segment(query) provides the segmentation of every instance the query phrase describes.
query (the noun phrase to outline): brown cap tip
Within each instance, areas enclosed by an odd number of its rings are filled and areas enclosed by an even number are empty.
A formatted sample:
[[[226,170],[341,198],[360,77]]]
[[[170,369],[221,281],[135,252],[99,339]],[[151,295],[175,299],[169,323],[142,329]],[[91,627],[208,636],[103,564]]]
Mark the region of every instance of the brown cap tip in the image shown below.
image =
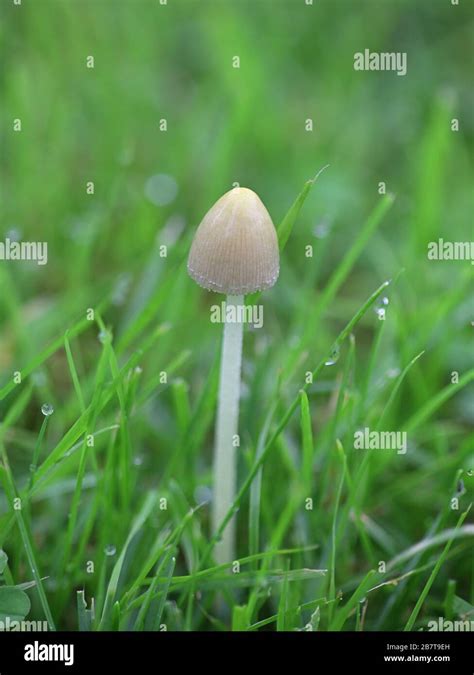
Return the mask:
[[[256,193],[249,189],[238,187],[228,192],[221,197],[208,212],[197,229],[190,251],[187,268],[190,276],[202,287],[217,292],[233,295],[242,295],[272,287],[279,276],[279,252],[277,235],[269,213]]]

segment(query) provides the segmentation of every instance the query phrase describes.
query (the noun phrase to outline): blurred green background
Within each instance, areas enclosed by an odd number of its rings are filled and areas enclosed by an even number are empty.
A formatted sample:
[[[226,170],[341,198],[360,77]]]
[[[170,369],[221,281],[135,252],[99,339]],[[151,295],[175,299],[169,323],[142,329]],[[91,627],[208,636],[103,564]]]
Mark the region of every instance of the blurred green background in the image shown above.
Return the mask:
[[[25,239],[48,241],[50,262],[46,270],[28,266],[12,272],[22,303],[44,295],[72,310],[102,284],[114,283],[123,273],[136,280],[157,239],[170,221],[191,231],[211,204],[236,181],[257,191],[278,223],[306,180],[327,164],[331,166],[311,195],[287,253],[280,286],[271,297],[298,299],[291,285],[304,272],[303,245],[315,242],[314,230],[321,222],[331,229],[331,241],[314,260],[320,288],[377,200],[380,180],[397,196],[397,205],[378,236],[366,250],[350,286],[363,292],[372,287],[374,278],[389,277],[405,266],[407,283],[419,292],[410,294],[406,329],[416,326],[447,283],[455,284],[460,265],[442,269],[426,262],[426,243],[440,236],[462,241],[471,236],[469,218],[473,204],[469,182],[472,175],[472,88],[468,79],[472,62],[472,18],[463,3],[457,7],[443,1],[318,2],[309,6],[303,1],[213,2],[133,0],[116,2],[77,0],[23,0],[21,8],[2,0],[3,123],[2,128],[2,230],[18,230]],[[408,52],[408,75],[402,78],[391,72],[359,72],[353,70],[353,54],[362,50]],[[146,195],[147,180],[158,174],[172,179],[161,188],[166,205],[157,207]],[[21,117],[22,133],[12,133],[12,119]],[[203,296],[190,285],[191,306]],[[450,119],[460,119],[460,132],[450,132]],[[94,181],[95,195],[86,195],[86,182]],[[85,68],[88,55],[94,56],[94,69]],[[240,69],[231,67],[234,55],[240,57]],[[313,120],[313,132],[305,131],[305,120]],[[167,120],[167,132],[160,132],[160,119]]]
[[[103,319],[113,333],[120,364],[158,325],[167,324],[170,331],[142,358],[143,377],[150,387],[162,369],[182,354],[178,383],[151,397],[135,413],[131,427],[133,450],[139,458],[137,492],[174,477],[191,503],[201,486],[210,486],[213,410],[196,436],[179,402],[182,381],[194,413],[220,345],[220,328],[209,323],[209,305],[221,298],[202,291],[186,275],[185,260],[195,228],[212,203],[237,182],[258,192],[277,225],[306,182],[329,163],[308,196],[285,251],[278,285],[264,294],[265,328],[246,332],[241,430],[245,452],[253,453],[271,401],[283,409],[341,329],[373,291],[386,279],[396,279],[390,292],[383,337],[366,402],[336,433],[351,439],[353,430],[380,415],[396,375],[423,349],[426,353],[409,371],[386,424],[400,430],[407,420],[450,383],[452,370],[462,375],[472,367],[473,269],[468,261],[428,262],[427,243],[439,239],[466,241],[473,239],[473,15],[466,1],[455,7],[447,0],[317,0],[310,6],[303,0],[169,0],[164,6],[157,0],[23,0],[21,6],[1,0],[1,236],[49,243],[49,265],[0,263],[0,386],[84,314],[104,301]],[[362,500],[367,513],[385,523],[394,553],[418,541],[448,501],[456,470],[472,465],[473,382],[450,399],[422,426],[406,459],[380,459]],[[40,405],[49,400],[56,409],[48,428],[48,448],[55,445],[80,414],[63,350],[33,368],[31,401],[8,441],[11,462],[21,484],[41,424]],[[336,436],[331,420],[342,371],[340,362],[310,389],[313,426],[321,458]],[[277,492],[266,483],[263,541],[270,539],[271,524],[285,504],[289,470],[299,448],[297,418],[286,437],[282,458],[265,469]],[[327,285],[380,199],[379,182],[397,199],[332,295],[324,295]],[[359,403],[379,321],[372,310],[358,327],[356,363],[351,388]],[[56,494],[54,516],[43,501],[36,512],[46,567],[50,565],[67,498]],[[95,326],[81,335],[74,347],[80,381],[88,394],[101,349]],[[354,52],[407,52],[408,73],[354,71]],[[438,602],[451,575],[458,579],[464,598],[472,600],[474,584],[470,558],[462,548],[439,587]],[[365,568],[359,552],[347,550],[341,582]],[[328,461],[322,505],[332,514],[336,475]],[[318,538],[327,539],[331,523],[322,513],[314,518]],[[101,536],[123,540],[121,513]],[[2,419],[18,395],[16,390],[0,402]],[[187,458],[169,462],[188,440],[193,445]],[[290,523],[285,531],[288,545],[299,539],[297,526]],[[64,464],[61,477],[75,477],[75,461]],[[240,523],[240,552],[247,551],[245,521]],[[13,120],[20,118],[22,132],[13,132]],[[399,618],[391,617],[386,626],[399,628]],[[307,245],[314,246],[313,258],[304,256]],[[162,244],[168,245],[168,257],[159,256]],[[452,131],[452,118],[459,119],[459,131]],[[87,182],[94,182],[94,194],[87,194]],[[83,578],[71,574],[71,588]],[[278,375],[282,376],[281,392],[275,389]]]

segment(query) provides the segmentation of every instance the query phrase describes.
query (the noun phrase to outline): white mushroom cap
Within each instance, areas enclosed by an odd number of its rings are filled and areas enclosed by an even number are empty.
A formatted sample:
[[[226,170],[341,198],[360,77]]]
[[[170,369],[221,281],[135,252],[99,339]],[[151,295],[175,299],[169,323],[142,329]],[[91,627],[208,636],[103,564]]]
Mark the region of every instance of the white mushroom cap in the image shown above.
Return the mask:
[[[256,193],[250,189],[238,187],[228,192],[221,197],[208,212],[197,229],[190,251],[187,268],[190,276],[202,287],[217,292],[233,295],[243,295],[272,287],[279,276],[279,251],[276,231],[268,211]]]

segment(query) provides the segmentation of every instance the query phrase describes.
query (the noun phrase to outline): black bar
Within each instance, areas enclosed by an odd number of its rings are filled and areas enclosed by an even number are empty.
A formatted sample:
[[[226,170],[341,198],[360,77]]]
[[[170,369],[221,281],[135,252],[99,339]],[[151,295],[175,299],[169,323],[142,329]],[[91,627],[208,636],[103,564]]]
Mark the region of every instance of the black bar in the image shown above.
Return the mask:
[[[0,675],[14,675],[39,671],[51,673],[70,673],[111,672],[127,672],[127,668],[133,668],[133,675],[163,671],[171,668],[181,670],[186,663],[195,669],[223,673],[242,668],[244,674],[260,665],[268,672],[270,667],[291,668],[306,673],[340,671],[354,672],[355,668],[370,668],[373,672],[402,673],[454,673],[460,675],[473,673],[473,632],[462,633],[436,632],[334,633],[305,631],[286,633],[267,632],[251,633],[210,632],[98,633],[56,632],[0,633]],[[38,659],[46,656],[53,659],[63,657],[63,661],[28,661],[29,656]],[[70,665],[65,665],[66,660],[73,661]]]

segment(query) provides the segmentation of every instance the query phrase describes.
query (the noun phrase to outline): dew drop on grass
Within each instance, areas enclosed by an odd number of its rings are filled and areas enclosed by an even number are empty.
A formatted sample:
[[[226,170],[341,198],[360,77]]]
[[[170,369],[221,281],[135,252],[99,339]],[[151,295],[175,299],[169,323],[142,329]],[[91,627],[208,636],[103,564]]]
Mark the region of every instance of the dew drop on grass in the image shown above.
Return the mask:
[[[143,463],[143,458],[140,456],[136,456],[133,460],[133,465],[139,467],[137,466],[141,466]]]
[[[471,477],[472,476],[474,475],[474,469],[470,469],[468,470],[467,471],[467,475]]]
[[[47,403],[46,403],[42,405],[41,410],[42,414],[46,417],[47,417],[51,416],[54,412],[54,408],[51,404]]]
[[[116,548],[114,545],[110,544],[111,545],[107,545],[104,550],[105,555],[110,557],[115,555],[116,553]]]
[[[108,331],[104,330],[103,330],[99,332],[98,337],[99,341],[103,344],[106,344],[110,339],[110,334]]]
[[[379,319],[383,320],[385,318],[386,312],[386,308],[389,304],[389,298],[385,296],[380,299],[380,300],[375,307],[374,310],[377,315]]]
[[[313,229],[313,233],[315,237],[319,239],[325,239],[330,232],[331,228],[331,224],[329,220],[324,219],[318,223]]]
[[[210,488],[204,485],[198,485],[194,491],[194,499],[197,504],[209,504],[212,500],[212,492]]]
[[[326,367],[327,366],[331,366],[336,364],[339,358],[340,354],[340,352],[339,347],[335,346],[332,349],[328,358],[325,362]]]

